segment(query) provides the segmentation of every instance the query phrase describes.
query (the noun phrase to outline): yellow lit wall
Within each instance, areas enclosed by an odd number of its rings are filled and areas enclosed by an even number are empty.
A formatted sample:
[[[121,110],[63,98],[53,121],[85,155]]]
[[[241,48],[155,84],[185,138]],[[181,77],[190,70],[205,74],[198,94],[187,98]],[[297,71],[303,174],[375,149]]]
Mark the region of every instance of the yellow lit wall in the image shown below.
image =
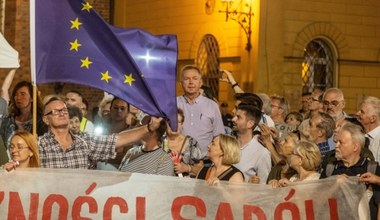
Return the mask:
[[[301,74],[304,48],[312,40],[316,38],[323,38],[329,43],[336,56],[334,61],[335,65],[334,86],[342,89],[346,99],[346,112],[351,113],[356,111],[357,105],[361,98],[366,95],[380,96],[380,1],[376,0],[357,1],[351,0],[268,0],[264,1],[256,0],[243,0],[251,1],[255,15],[252,20],[252,49],[250,53],[245,51],[246,37],[243,31],[235,21],[225,21],[225,15],[217,10],[224,10],[224,6],[221,1],[204,0],[200,1],[188,0],[175,1],[171,0],[115,0],[115,22],[116,26],[141,28],[154,34],[176,34],[179,42],[179,65],[193,63],[202,37],[206,34],[213,34],[219,43],[221,55],[221,67],[232,71],[236,79],[246,92],[263,92],[270,95],[275,93],[286,97],[289,101],[293,110],[298,110],[302,86]],[[229,85],[220,82],[219,101],[233,100],[233,93]],[[214,12],[210,15],[205,12],[206,2],[215,2]],[[177,92],[181,93],[179,85]]]
[[[194,63],[198,48],[204,35],[211,34],[217,39],[220,49],[221,67],[233,71],[236,80],[247,90],[253,91],[253,87],[255,78],[255,72],[257,72],[258,36],[258,13],[259,15],[258,1],[247,1],[253,2],[254,16],[252,20],[252,51],[249,53],[244,49],[247,41],[245,34],[237,22],[230,20],[226,22],[225,17],[225,13],[219,13],[218,10],[224,10],[225,6],[219,1],[215,1],[215,6],[207,9],[213,9],[213,13],[209,14],[206,13],[206,1],[180,0],[182,1],[162,0],[155,1],[141,0],[115,0],[115,26],[135,28],[141,28],[154,34],[177,34],[179,51],[178,57],[179,61],[179,67],[184,64]],[[226,83],[220,82],[219,101],[224,101],[233,102],[233,91]],[[179,85],[178,88],[178,94],[182,93]]]

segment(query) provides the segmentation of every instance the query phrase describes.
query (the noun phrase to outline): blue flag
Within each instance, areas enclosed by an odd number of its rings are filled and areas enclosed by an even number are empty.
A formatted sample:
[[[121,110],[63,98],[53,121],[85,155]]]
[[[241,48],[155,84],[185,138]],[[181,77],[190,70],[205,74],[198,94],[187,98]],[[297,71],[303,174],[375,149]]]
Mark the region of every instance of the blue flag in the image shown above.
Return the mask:
[[[170,35],[154,36],[138,29],[125,29],[113,27],[104,21],[96,12],[89,3],[81,0],[51,0],[47,1],[35,0],[35,84],[58,82],[74,83],[98,88],[121,98],[150,115],[165,117],[169,120],[170,124],[173,129],[177,128],[176,99],[175,83],[176,79],[177,43],[176,36]]]

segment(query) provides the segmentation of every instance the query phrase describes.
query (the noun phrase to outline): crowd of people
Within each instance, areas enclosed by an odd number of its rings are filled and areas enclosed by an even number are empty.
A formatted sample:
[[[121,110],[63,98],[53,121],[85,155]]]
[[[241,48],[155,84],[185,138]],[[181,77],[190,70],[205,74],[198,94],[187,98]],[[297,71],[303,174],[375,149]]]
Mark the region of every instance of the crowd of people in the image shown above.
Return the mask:
[[[0,156],[8,161],[1,161],[6,172],[29,167],[98,169],[204,179],[211,185],[216,184],[220,181],[243,182],[254,184],[270,184],[273,188],[289,186],[294,182],[315,180],[335,175],[360,176],[360,182],[366,185],[370,196],[371,219],[379,218],[378,205],[380,201],[380,169],[378,163],[380,159],[380,99],[369,95],[362,100],[356,113],[349,115],[344,112],[345,104],[343,91],[338,88],[329,88],[325,90],[316,87],[311,93],[304,93],[300,99],[302,104],[300,111],[292,111],[286,98],[276,95],[245,93],[235,80],[231,72],[224,70],[221,82],[229,83],[234,91],[236,100],[232,112],[228,112],[228,105],[224,103],[218,104],[217,100],[203,84],[201,71],[195,66],[186,66],[181,70],[180,79],[184,94],[177,97],[178,129],[174,132],[164,119],[149,116],[120,98],[107,95],[99,102],[99,110],[93,118],[93,123],[87,117],[88,103],[79,91],[70,91],[63,96],[49,95],[37,100],[37,126],[38,142],[32,134],[32,85],[25,81],[17,83],[8,99],[0,100],[1,109],[8,109],[2,116],[0,131]]]

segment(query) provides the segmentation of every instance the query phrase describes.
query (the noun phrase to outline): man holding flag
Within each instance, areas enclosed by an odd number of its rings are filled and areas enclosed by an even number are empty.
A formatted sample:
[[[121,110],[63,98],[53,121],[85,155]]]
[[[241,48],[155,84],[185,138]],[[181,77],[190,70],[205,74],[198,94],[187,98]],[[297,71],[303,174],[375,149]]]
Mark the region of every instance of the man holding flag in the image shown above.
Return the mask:
[[[79,168],[83,169],[90,168],[98,161],[112,159],[117,155],[115,149],[130,145],[131,144],[140,140],[143,136],[159,127],[161,119],[152,117],[150,123],[135,129],[121,132],[118,134],[114,134],[106,136],[91,136],[86,133],[81,133],[80,136],[74,135],[69,132],[69,119],[68,110],[65,103],[61,100],[53,96],[45,105],[43,120],[49,127],[49,131],[42,136],[40,136],[38,141],[41,166],[47,168]]]

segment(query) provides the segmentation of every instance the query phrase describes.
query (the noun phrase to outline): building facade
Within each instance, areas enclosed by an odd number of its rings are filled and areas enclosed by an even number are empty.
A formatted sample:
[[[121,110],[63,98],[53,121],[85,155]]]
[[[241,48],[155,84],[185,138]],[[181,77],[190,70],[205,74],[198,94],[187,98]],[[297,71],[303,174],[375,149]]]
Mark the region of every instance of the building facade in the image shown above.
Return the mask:
[[[179,68],[184,64],[195,63],[205,70],[206,82],[210,86],[216,87],[220,101],[233,101],[233,93],[230,87],[224,83],[213,79],[218,77],[214,67],[209,67],[214,62],[221,67],[232,71],[236,79],[246,92],[261,92],[285,96],[290,102],[293,110],[299,109],[299,99],[302,92],[311,91],[315,88],[339,87],[344,91],[346,102],[346,109],[349,114],[356,111],[358,102],[366,95],[380,96],[380,2],[375,0],[274,0],[232,1],[230,10],[235,9],[241,12],[247,12],[250,5],[253,13],[251,24],[251,40],[252,48],[249,52],[245,49],[247,40],[246,34],[238,22],[231,19],[233,15],[226,21],[226,2],[209,0],[199,1],[186,0],[180,1],[161,0],[157,1],[141,0],[115,0],[115,25],[120,26],[142,28],[155,34],[177,34],[179,43]],[[209,56],[217,56],[209,59],[208,66],[202,67]]]
[[[219,67],[230,70],[243,89],[248,92],[260,92],[285,96],[289,100],[293,110],[297,110],[300,105],[299,100],[302,92],[311,91],[315,88],[338,87],[344,91],[346,102],[346,112],[355,113],[358,103],[366,94],[379,97],[380,91],[380,0],[254,0],[230,1],[208,0],[183,0],[179,1],[161,0],[89,0],[106,20],[112,20],[114,25],[119,27],[140,28],[153,34],[177,34],[179,48],[178,61],[178,69],[187,64],[196,64],[203,70],[206,84],[212,88],[220,101],[233,103],[233,92],[228,84],[220,81]],[[29,59],[28,0],[7,0],[2,15],[5,36],[20,53],[22,65],[15,81],[28,78],[30,72]],[[251,10],[252,15],[251,19],[241,13],[225,15],[227,8],[230,13],[235,11],[247,13]],[[250,51],[246,51],[249,29],[251,47]],[[53,86],[41,87],[49,93],[53,91]],[[178,94],[182,93],[178,82],[177,88]],[[3,79],[5,70],[0,70]],[[246,28],[250,20],[250,28]]]

